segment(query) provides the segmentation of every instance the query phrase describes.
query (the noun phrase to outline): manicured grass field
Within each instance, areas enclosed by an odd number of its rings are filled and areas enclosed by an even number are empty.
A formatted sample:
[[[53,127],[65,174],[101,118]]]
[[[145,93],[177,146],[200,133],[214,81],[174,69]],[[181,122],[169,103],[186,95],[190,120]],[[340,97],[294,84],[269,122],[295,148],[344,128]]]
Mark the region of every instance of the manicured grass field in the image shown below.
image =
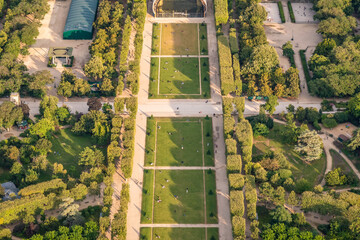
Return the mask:
[[[156,236],[160,237],[160,239],[183,240],[190,240],[194,239],[199,240],[218,240],[219,238],[219,230],[216,228],[206,228],[208,229],[202,228],[153,228],[152,231],[152,239],[156,239]],[[151,228],[141,228],[140,231],[140,239],[143,240],[147,240],[151,239]],[[205,238],[205,231],[207,231],[207,238]]]
[[[159,94],[200,94],[199,69],[199,62],[198,58],[160,58],[160,85]]]
[[[153,24],[152,37],[152,55],[159,55],[160,39],[160,24],[156,23]]]
[[[198,46],[198,24],[182,24],[174,23],[172,24],[166,23],[160,24],[161,34],[161,48],[160,55],[198,55],[199,51]]]
[[[218,234],[218,229],[216,228],[206,228],[208,229],[202,228],[153,228],[152,231],[152,237],[151,234],[151,228],[141,228],[140,233],[141,236],[140,239],[145,240],[156,239],[157,235],[160,239],[183,240],[185,239],[190,240],[217,240],[219,239]],[[205,238],[205,231],[207,231],[207,238]]]
[[[80,152],[86,147],[94,145],[91,136],[78,136],[72,133],[70,129],[62,129],[59,134],[51,138],[52,146],[51,150],[52,152],[48,154],[48,160],[52,163],[61,163],[71,176],[75,177],[79,177],[81,173],[81,169],[78,165],[78,157]]]
[[[291,166],[292,171],[296,180],[303,178],[305,179],[314,186],[317,185],[322,178],[326,165],[326,158],[324,154],[320,159],[311,162],[310,164],[305,162],[301,159],[300,155],[294,151],[294,145],[287,144],[286,140],[282,139],[282,132],[284,131],[285,125],[274,123],[274,128],[270,130],[270,134],[266,137],[262,137],[262,136],[254,138],[254,142],[253,153],[254,156],[258,155],[263,154],[271,150],[281,150],[288,160]]]
[[[149,91],[149,98],[170,98],[168,99],[177,98],[210,98],[210,87],[209,64],[208,58],[200,58],[200,67],[198,58],[161,58],[159,63],[159,59],[160,58],[154,57],[151,60],[150,82]],[[200,81],[201,83],[201,93],[200,90]],[[159,65],[160,63],[160,74],[159,71]],[[158,82],[160,75],[160,83]],[[201,80],[199,75],[199,74],[201,74]]]
[[[348,164],[345,160],[338,152],[333,149],[330,149],[330,153],[333,161],[333,169],[337,168],[341,168],[344,173],[349,174],[349,173],[354,175],[354,173],[350,166]]]
[[[145,161],[145,166],[149,166],[153,165],[160,166],[203,166],[203,154],[204,156],[204,166],[213,166],[214,164],[212,129],[212,120],[203,118],[179,118],[175,119],[167,118],[149,118],[147,125],[146,150]]]
[[[207,214],[206,219],[207,223],[217,223],[216,187],[215,189],[215,174],[213,171],[191,170],[155,170],[155,188],[153,193],[153,189],[154,170],[144,170],[142,214],[142,223],[205,223],[204,189],[203,180],[205,175],[205,182],[206,210]]]
[[[205,24],[199,24],[199,31],[200,49],[200,54],[202,55],[206,55],[208,54],[208,50],[207,33],[207,25]]]

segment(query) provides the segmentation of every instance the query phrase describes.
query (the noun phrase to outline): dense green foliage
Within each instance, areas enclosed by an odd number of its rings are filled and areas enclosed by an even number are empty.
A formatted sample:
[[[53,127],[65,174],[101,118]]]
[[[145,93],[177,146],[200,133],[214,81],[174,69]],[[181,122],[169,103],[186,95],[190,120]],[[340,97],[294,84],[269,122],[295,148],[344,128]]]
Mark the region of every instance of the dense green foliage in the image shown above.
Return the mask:
[[[295,23],[296,21],[292,6],[291,2],[289,1],[287,2],[290,18],[292,23]]]
[[[338,0],[328,1],[318,0],[314,2],[317,11],[315,18],[320,21],[318,32],[322,34],[325,38],[322,42],[318,44],[314,53],[309,62],[310,69],[313,73],[313,79],[309,85],[311,93],[323,97],[341,97],[352,96],[359,91],[360,78],[359,77],[359,64],[360,47],[359,38],[353,35],[353,30],[356,26],[356,21],[354,17],[350,16],[353,10],[350,0]]]
[[[227,23],[229,17],[228,12],[228,4],[227,0],[215,0],[214,2],[215,20],[216,25],[223,25]]]
[[[277,2],[280,16],[282,23],[285,23],[286,21],[284,13],[284,9],[283,8],[282,3],[283,2],[279,1]]]
[[[227,95],[231,92],[235,91],[235,87],[233,71],[232,66],[232,58],[228,39],[225,35],[222,35],[218,36],[218,48],[219,60],[220,70],[221,90],[223,95]]]
[[[48,71],[40,71],[33,74],[26,73],[27,69],[23,62],[17,59],[20,54],[24,55],[29,54],[28,49],[31,44],[35,43],[35,38],[39,35],[38,27],[40,26],[40,22],[49,9],[49,7],[46,0],[30,1],[20,0],[22,1],[10,1],[7,7],[6,17],[4,17],[3,28],[0,32],[0,64],[1,68],[0,91],[0,95],[7,95],[12,92],[20,92],[24,95],[28,95],[36,97],[41,97],[45,95],[46,87],[45,85],[53,82],[53,79]]]

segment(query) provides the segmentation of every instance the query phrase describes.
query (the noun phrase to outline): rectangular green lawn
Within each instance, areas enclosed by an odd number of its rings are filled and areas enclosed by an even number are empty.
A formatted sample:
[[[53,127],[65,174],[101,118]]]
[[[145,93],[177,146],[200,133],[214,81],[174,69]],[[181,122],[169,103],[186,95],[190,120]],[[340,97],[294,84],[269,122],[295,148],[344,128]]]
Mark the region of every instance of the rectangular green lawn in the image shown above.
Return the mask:
[[[152,55],[159,55],[160,38],[160,24],[156,23],[153,24],[152,37]]]
[[[155,188],[153,188],[154,180],[154,170],[145,170],[144,173],[141,223],[192,223],[196,224],[205,223],[204,188],[203,181],[205,176],[206,218],[206,222],[214,224],[218,223],[217,216],[217,201],[216,196],[215,171],[189,170],[155,170]]]
[[[199,170],[155,170],[155,176],[154,209],[154,216],[153,223],[204,223],[204,199],[203,176],[203,171]],[[187,188],[189,192],[185,192]]]
[[[208,229],[202,228],[152,228],[154,229],[148,228],[141,228],[140,231],[140,238],[141,240],[145,240],[156,239],[157,236],[160,239],[182,240],[186,239],[187,240],[217,240],[219,239],[218,234],[218,228],[206,228]],[[207,231],[207,239],[205,239],[205,231]],[[151,235],[151,231],[152,229],[152,233]]]
[[[148,118],[147,127],[146,145],[145,162],[145,166],[151,166],[155,164],[157,166],[203,166],[202,151],[204,151],[204,166],[214,166],[214,152],[212,133],[212,119],[198,118],[179,118],[175,119],[169,118]],[[204,141],[202,143],[202,132]],[[203,132],[201,129],[201,124],[203,127]],[[202,144],[204,145],[204,149],[202,149]]]
[[[198,46],[198,24],[193,24],[169,23],[160,24],[161,34],[161,48],[160,55],[198,55],[199,51]]]
[[[149,88],[149,98],[185,99],[190,98],[196,99],[203,98],[210,98],[210,86],[209,63],[209,59],[205,57],[200,58],[200,67],[198,58],[161,58],[159,63],[159,57],[153,57],[151,60],[150,81]],[[200,91],[200,83],[201,85],[201,94]],[[159,65],[160,67],[160,75],[159,72]],[[159,74],[160,76],[160,84],[159,81]],[[199,74],[201,74],[201,80],[199,75]]]
[[[78,166],[78,161],[80,152],[86,147],[94,145],[93,140],[90,136],[78,136],[72,133],[70,129],[61,129],[59,134],[55,136],[52,136],[51,140],[52,144],[51,153],[48,154],[48,160],[52,163],[61,163],[68,172],[72,177],[79,177],[82,171],[80,166]]]
[[[199,69],[199,62],[198,58],[161,58],[160,63],[160,85],[159,94],[200,94]]]
[[[172,121],[168,122],[157,122],[156,151],[156,166],[202,166],[202,144],[201,127],[201,123],[197,121],[188,121],[190,122],[182,121]]]
[[[206,55],[208,54],[208,50],[207,33],[207,25],[205,24],[199,24],[199,29],[200,51],[201,55]]]

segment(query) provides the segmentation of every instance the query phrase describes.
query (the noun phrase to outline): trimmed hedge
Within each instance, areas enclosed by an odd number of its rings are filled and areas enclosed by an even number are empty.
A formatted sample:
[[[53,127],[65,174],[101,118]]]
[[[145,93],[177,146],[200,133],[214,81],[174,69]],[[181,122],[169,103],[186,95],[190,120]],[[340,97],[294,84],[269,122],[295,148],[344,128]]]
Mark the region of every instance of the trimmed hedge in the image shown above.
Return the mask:
[[[233,98],[233,102],[235,105],[236,109],[238,113],[239,120],[243,119],[243,115],[245,108],[245,97],[241,97],[235,96],[237,97]]]
[[[282,23],[285,23],[286,21],[284,13],[284,8],[283,10],[282,2],[280,1],[278,2],[277,2],[279,10],[279,12]]]
[[[230,174],[228,175],[229,181],[230,189],[237,190],[241,190],[243,188],[245,180],[244,179],[243,175],[239,173],[233,173],[235,174]]]
[[[224,97],[222,97],[223,103],[223,114],[226,116],[231,116],[231,115],[233,111],[232,98]]]
[[[242,165],[241,155],[228,155],[227,158],[227,168],[228,172],[232,172],[241,173]]]
[[[236,29],[235,28],[231,28],[229,34],[229,39],[230,49],[232,54],[238,54],[239,52],[238,42],[236,33]]]
[[[232,217],[232,221],[233,231],[234,239],[245,239],[245,219],[243,217],[239,216],[234,216]]]
[[[310,81],[312,80],[309,70],[306,58],[305,51],[306,50],[301,50],[299,51],[302,65],[306,81],[308,86],[309,86]],[[311,93],[311,89],[308,89],[310,93]]]
[[[235,121],[234,117],[230,115],[224,115],[224,134],[226,139],[231,137],[232,136],[234,131]]]
[[[120,208],[118,212],[119,213],[116,213],[112,222],[112,237],[116,237],[116,239],[120,240],[124,240],[126,239],[127,231],[127,215],[129,200],[130,200],[129,185],[124,183],[122,185],[122,189],[120,195]]]
[[[291,20],[292,23],[295,23],[296,22],[295,17],[293,10],[292,5],[290,1],[287,2],[288,7]]]
[[[244,195],[242,191],[230,191],[230,211],[233,216],[243,216],[244,214]]]
[[[231,55],[229,43],[227,37],[223,35],[219,35],[217,41],[218,39],[218,50],[219,60],[220,72],[221,90],[223,95],[227,95],[231,92],[235,91],[235,85],[233,72],[232,65],[232,55]]]
[[[20,190],[18,194],[21,196],[28,196],[34,194],[42,194],[45,192],[52,191],[60,189],[65,189],[67,185],[60,179],[54,179],[49,181],[43,182],[36,184],[31,185]]]
[[[34,215],[37,211],[53,209],[55,206],[56,195],[52,193],[47,196],[40,194],[32,195],[11,201],[0,202],[0,219],[2,219],[2,224],[8,224],[21,219],[21,213],[26,210],[27,214]]]
[[[218,42],[218,46],[219,62],[220,67],[231,67],[232,65],[232,57],[230,49],[229,42],[226,36],[225,35],[221,35],[217,37]]]
[[[127,60],[129,49],[130,38],[131,30],[131,17],[128,15],[126,18],[122,33],[122,37],[121,46],[120,56],[119,67],[120,71],[124,72],[128,70]]]
[[[236,140],[232,139],[226,139],[225,142],[226,147],[226,151],[228,155],[235,155],[237,152]]]
[[[239,55],[238,54],[234,54],[233,57],[233,66],[234,76],[235,92],[237,96],[241,96],[242,92],[242,86],[241,71],[239,59]]]
[[[215,21],[217,26],[221,24],[226,24],[229,18],[228,11],[228,4],[227,0],[214,0],[214,1]]]

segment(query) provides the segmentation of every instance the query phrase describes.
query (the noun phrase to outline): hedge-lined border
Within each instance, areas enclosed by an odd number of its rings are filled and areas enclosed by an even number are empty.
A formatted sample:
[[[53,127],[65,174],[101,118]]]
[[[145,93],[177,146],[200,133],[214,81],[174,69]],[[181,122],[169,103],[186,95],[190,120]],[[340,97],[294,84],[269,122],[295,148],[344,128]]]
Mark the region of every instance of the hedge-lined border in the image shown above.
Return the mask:
[[[303,69],[304,73],[308,88],[308,90],[311,94],[311,89],[309,87],[309,83],[310,83],[312,79],[310,73],[307,63],[305,52],[307,50],[299,50],[299,52],[300,56]]]
[[[291,2],[289,0],[287,3],[290,16],[291,20],[292,23],[296,23],[296,21],[292,6]]]
[[[287,22],[286,21],[284,11],[283,6],[281,1],[278,1],[277,4],[278,4],[279,12],[282,24],[283,23]]]

